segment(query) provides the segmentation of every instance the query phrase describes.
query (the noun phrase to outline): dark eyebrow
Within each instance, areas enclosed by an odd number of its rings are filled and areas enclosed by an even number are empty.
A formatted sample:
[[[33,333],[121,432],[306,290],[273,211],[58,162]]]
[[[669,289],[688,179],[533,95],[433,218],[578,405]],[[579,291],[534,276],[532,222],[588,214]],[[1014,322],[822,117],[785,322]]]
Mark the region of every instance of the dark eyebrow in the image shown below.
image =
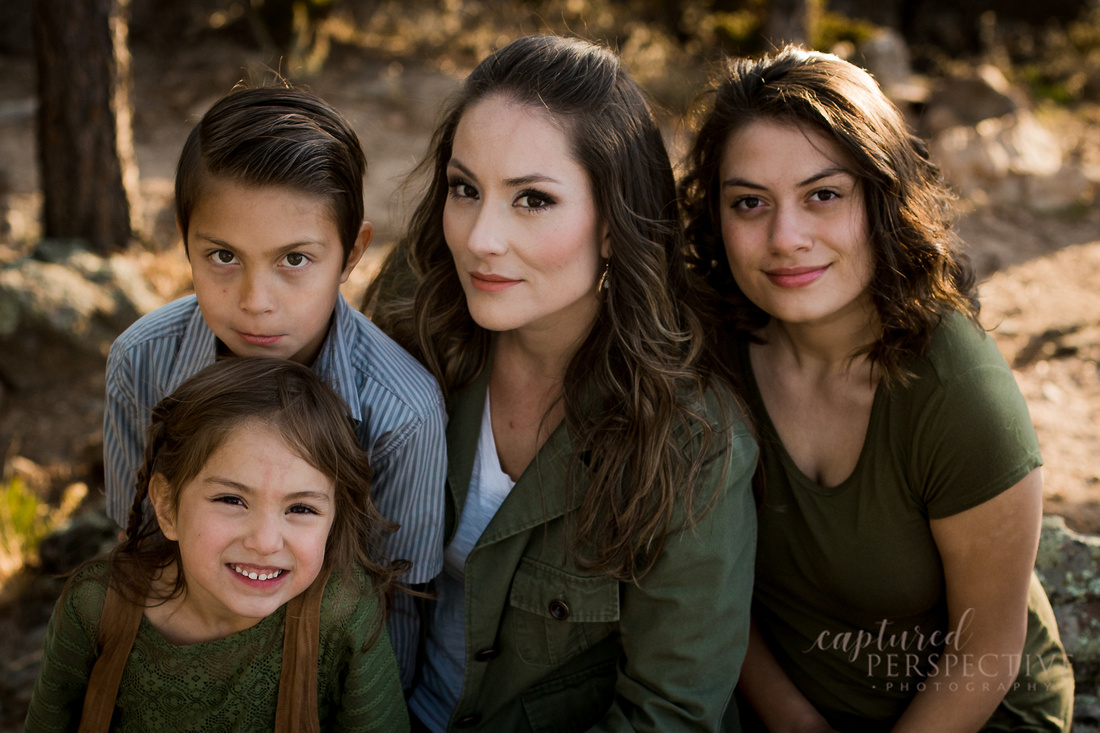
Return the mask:
[[[205,483],[218,485],[246,495],[253,495],[256,493],[253,488],[231,479],[219,476],[210,476],[205,479]],[[287,494],[285,498],[289,501],[297,501],[305,499],[309,499],[328,504],[332,501],[328,494],[325,492],[310,490],[303,490]]]
[[[796,184],[799,188],[811,185],[823,179],[838,175],[845,175],[855,178],[854,174],[849,170],[841,166],[834,166],[825,169]],[[747,188],[757,190],[765,190],[765,186],[734,176],[722,182],[722,188],[734,186]]]
[[[304,246],[315,246],[324,247],[326,246],[323,242],[311,240],[304,240],[286,244],[279,247],[269,253],[264,253],[279,256],[289,253]],[[232,244],[223,241],[213,236],[198,231],[195,235],[197,239],[205,241],[220,248],[230,251],[237,255],[237,250]]]
[[[511,188],[521,187],[537,183],[561,183],[557,179],[541,174],[528,174],[530,175],[506,179],[502,182],[505,186]],[[447,166],[456,168],[465,175],[472,179],[476,180],[477,176],[472,171],[459,161],[452,157]]]

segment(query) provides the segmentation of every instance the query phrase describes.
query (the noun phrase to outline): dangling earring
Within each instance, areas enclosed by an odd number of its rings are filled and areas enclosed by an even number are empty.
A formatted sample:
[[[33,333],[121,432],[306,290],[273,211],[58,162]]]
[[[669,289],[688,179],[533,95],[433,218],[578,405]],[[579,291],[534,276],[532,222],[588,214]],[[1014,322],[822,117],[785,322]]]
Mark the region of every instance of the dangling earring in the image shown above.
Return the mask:
[[[605,263],[605,267],[597,283],[597,294],[604,297],[610,288],[609,279],[610,258]]]

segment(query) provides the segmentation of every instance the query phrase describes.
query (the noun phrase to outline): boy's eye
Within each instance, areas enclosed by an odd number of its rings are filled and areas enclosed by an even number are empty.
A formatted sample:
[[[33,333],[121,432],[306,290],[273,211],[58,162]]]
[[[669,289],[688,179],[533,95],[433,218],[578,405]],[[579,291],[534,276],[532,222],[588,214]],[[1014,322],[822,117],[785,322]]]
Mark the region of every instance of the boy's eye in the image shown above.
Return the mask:
[[[304,254],[296,252],[288,253],[284,259],[284,260],[289,267],[294,268],[299,268],[305,266],[309,261],[307,257]]]
[[[227,250],[218,250],[210,254],[210,257],[215,263],[227,265],[236,263],[236,256],[231,252]]]

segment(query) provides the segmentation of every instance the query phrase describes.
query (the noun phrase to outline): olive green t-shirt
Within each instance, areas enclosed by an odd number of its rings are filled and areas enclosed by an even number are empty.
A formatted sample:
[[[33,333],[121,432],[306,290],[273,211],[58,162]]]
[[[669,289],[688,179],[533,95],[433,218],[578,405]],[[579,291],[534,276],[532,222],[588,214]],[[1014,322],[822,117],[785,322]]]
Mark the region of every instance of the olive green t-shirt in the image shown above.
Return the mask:
[[[274,729],[286,611],[286,604],[254,626],[219,640],[182,646],[172,645],[143,617],[121,680],[111,730],[118,731],[224,732],[231,731],[266,733]],[[378,629],[377,599],[365,575],[359,570],[354,576],[359,582],[346,585],[335,572],[327,585],[322,599],[317,684],[321,730],[407,731],[409,724],[394,654],[385,629],[368,645]],[[97,655],[97,636],[109,572],[106,564],[95,564],[77,573],[67,586],[49,621],[41,671],[31,700],[25,731],[77,731],[89,675]]]
[[[975,660],[957,651],[956,641],[972,618],[964,616],[961,629],[948,629],[943,569],[928,521],[960,513],[1006,491],[1043,462],[1027,408],[1011,372],[992,340],[960,314],[946,318],[934,335],[926,355],[911,366],[915,377],[905,385],[879,386],[874,399],[865,442],[853,473],[836,487],[821,487],[801,472],[784,449],[765,410],[750,365],[746,340],[732,342],[729,356],[746,383],[748,403],[760,431],[764,488],[760,509],[753,616],[770,648],[793,682],[836,728],[843,730],[888,730],[925,683],[924,678],[939,666],[965,664],[964,679],[980,688],[1009,658]],[[1005,731],[1064,717],[1072,707],[1072,679],[1045,594],[1033,577],[1027,640],[1019,676],[996,717],[1005,718]]]

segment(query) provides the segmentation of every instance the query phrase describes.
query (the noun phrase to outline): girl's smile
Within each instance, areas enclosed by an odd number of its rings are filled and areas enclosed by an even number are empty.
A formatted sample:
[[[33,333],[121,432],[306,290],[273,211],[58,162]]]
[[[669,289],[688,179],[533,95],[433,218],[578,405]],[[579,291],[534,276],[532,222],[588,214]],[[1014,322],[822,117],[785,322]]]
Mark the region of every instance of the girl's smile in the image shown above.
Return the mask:
[[[177,507],[168,506],[163,476],[153,480],[150,492],[164,535],[178,542],[186,591],[147,616],[169,640],[193,642],[218,638],[249,628],[306,589],[320,573],[335,509],[334,482],[287,447],[281,435],[258,419],[251,419],[237,426],[208,460],[197,476],[180,489]]]

